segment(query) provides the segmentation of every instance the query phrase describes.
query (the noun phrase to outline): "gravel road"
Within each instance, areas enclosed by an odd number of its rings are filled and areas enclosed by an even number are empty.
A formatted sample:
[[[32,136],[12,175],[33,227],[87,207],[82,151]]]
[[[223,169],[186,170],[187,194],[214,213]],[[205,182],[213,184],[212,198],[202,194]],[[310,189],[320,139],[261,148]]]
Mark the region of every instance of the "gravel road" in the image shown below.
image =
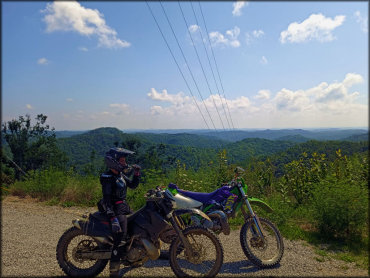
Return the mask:
[[[55,251],[58,240],[65,230],[71,227],[71,221],[76,218],[80,218],[81,214],[87,211],[92,213],[95,208],[64,208],[57,206],[47,206],[28,198],[19,199],[10,195],[2,201],[2,208],[1,229],[2,233],[1,250],[1,277],[27,277],[43,276],[52,277],[64,275],[56,260]],[[224,249],[224,263],[217,277],[275,276],[326,276],[369,277],[367,270],[357,268],[354,263],[348,263],[331,259],[320,262],[316,258],[321,257],[315,253],[312,247],[303,242],[284,240],[285,248],[284,255],[279,266],[272,269],[259,269],[246,259],[240,246],[239,239],[239,231],[232,231],[230,236],[219,235]],[[167,260],[158,260],[156,261],[149,261],[142,267],[130,271],[120,270],[124,277],[135,276],[169,277],[174,276]],[[100,276],[108,276],[108,267],[107,267]]]

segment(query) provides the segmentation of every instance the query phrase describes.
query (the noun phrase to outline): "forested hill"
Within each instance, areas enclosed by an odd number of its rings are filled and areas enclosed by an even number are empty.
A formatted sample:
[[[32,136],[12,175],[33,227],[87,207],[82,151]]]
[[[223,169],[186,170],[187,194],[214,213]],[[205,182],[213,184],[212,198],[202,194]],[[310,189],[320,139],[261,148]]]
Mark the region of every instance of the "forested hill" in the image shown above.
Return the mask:
[[[289,135],[278,138],[287,140],[270,140],[258,138],[249,138],[233,143],[205,136],[193,134],[161,134],[139,133],[131,134],[125,133],[115,128],[99,128],[94,130],[66,138],[60,138],[57,140],[59,148],[66,153],[69,158],[69,165],[73,165],[80,169],[85,165],[94,161],[95,164],[102,165],[102,158],[107,150],[113,146],[123,146],[136,152],[135,156],[131,159],[130,163],[139,163],[145,167],[151,167],[156,163],[156,167],[173,168],[177,160],[189,167],[197,169],[203,165],[207,165],[211,161],[216,161],[218,151],[222,149],[226,150],[227,158],[230,163],[243,164],[255,158],[271,157],[276,165],[283,164],[295,159],[304,152],[311,154],[314,152],[327,154],[329,156],[334,156],[337,149],[342,149],[343,154],[351,154],[355,152],[361,152],[369,147],[367,142],[323,141],[308,141],[303,137],[299,135]]]
[[[139,132],[133,134],[142,140],[146,140],[158,144],[169,144],[174,145],[195,147],[204,148],[220,148],[230,143],[224,140],[213,137],[194,134],[184,133],[180,133],[174,134],[164,133],[160,134]]]
[[[276,153],[268,157],[272,164],[277,167],[277,173],[283,173],[283,166],[288,163],[292,162],[293,160],[297,160],[302,157],[302,154],[305,153],[309,156],[312,156],[313,153],[324,154],[328,161],[334,161],[337,156],[336,152],[340,150],[342,156],[350,156],[357,153],[363,153],[369,150],[369,146],[368,141],[353,142],[347,141],[320,141],[312,140],[307,142],[295,145],[285,150]]]
[[[107,150],[116,144],[119,145],[123,142],[136,139],[135,135],[127,134],[122,132],[116,128],[111,128],[108,127],[104,128],[100,128],[89,131],[84,133],[63,138],[58,138],[57,141],[58,146],[62,151],[66,153],[70,160],[72,164],[77,165],[84,164],[89,162],[92,156],[98,156],[102,157]]]
[[[229,159],[231,163],[241,163],[246,162],[252,158],[256,158],[262,156],[268,156],[278,152],[284,151],[293,146],[297,144],[289,141],[276,141],[258,138],[249,138],[233,143],[229,144],[226,148]]]
[[[59,148],[66,153],[69,158],[70,165],[80,166],[88,163],[92,160],[101,159],[106,151],[113,146],[123,146],[136,152],[134,161],[138,163],[148,163],[148,161],[155,163],[155,158],[161,162],[166,167],[174,166],[176,159],[192,168],[197,168],[210,162],[217,160],[217,153],[222,149],[226,150],[228,158],[231,162],[239,163],[247,160],[252,157],[263,155],[269,155],[287,149],[296,143],[285,141],[273,141],[264,139],[254,138],[246,139],[238,142],[232,143],[210,137],[193,134],[157,134],[143,133],[127,134],[115,128],[100,128],[85,133],[76,135],[66,138],[60,138],[57,140]]]
[[[58,138],[57,143],[61,150],[65,152],[69,158],[69,164],[80,168],[94,160],[96,164],[101,160],[107,150],[114,146],[124,147],[136,152],[135,156],[131,157],[130,163],[141,163],[162,164],[169,168],[169,164],[173,165],[177,159],[186,164],[192,167],[199,167],[201,163],[206,161],[215,160],[217,151],[213,147],[220,146],[226,144],[221,140],[195,135],[186,134],[178,135],[174,135],[168,134],[164,135],[146,134],[127,134],[115,128],[99,128],[91,131],[66,138]]]
[[[301,142],[305,141],[301,139],[307,138],[307,140],[347,140],[348,137],[362,135],[366,133],[367,134],[368,130],[364,129],[320,129],[314,130],[292,129],[285,129],[273,130],[267,129],[265,130],[238,130],[230,132],[228,131],[212,132],[204,132],[203,135],[206,135],[227,140],[234,142],[239,141],[246,138],[260,138],[272,140],[283,140],[291,138],[294,140],[300,140]]]

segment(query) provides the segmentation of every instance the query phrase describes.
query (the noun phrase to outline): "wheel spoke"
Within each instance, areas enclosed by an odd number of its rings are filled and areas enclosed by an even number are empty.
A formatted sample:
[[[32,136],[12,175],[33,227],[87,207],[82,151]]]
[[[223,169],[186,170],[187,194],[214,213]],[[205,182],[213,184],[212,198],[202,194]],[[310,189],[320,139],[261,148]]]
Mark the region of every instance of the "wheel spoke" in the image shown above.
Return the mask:
[[[171,261],[170,259],[171,266],[176,275],[183,276],[197,277],[198,276],[213,276],[217,274],[222,264],[223,256],[222,247],[215,235],[206,229],[197,227],[197,228],[192,227],[184,230],[184,236],[186,236],[192,249],[192,255],[187,255],[185,250],[179,238],[177,239],[171,244]]]
[[[257,229],[256,225],[252,219],[248,220],[243,226],[241,232],[241,243],[243,250],[246,255],[252,262],[261,267],[270,267],[276,265],[280,261],[283,254],[284,247],[281,236],[279,232],[275,226],[269,221],[265,219],[260,218],[261,227],[263,231],[263,239],[258,232],[257,234]]]

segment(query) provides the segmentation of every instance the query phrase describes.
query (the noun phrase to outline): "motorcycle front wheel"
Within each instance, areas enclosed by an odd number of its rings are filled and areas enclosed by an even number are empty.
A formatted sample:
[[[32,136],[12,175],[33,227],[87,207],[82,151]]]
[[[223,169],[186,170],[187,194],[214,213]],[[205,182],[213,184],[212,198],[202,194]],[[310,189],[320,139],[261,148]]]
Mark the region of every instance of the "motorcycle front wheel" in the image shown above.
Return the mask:
[[[81,230],[75,227],[72,227],[65,232],[60,238],[57,246],[56,255],[58,263],[61,268],[68,276],[75,277],[90,277],[98,275],[99,273],[103,271],[109,260],[95,259],[87,259],[81,258],[80,253],[83,252],[95,251],[95,250],[100,248],[100,244],[93,238],[84,234]]]
[[[183,232],[184,236],[187,238],[192,248],[193,254],[191,257],[187,256],[184,246],[179,237],[178,237],[172,241],[169,252],[170,254],[170,265],[172,269],[177,277],[213,277],[217,275],[223,263],[223,249],[221,243],[214,233],[200,226],[187,227]]]
[[[282,238],[280,233],[278,229],[268,220],[263,218],[259,218],[259,221],[262,227],[264,238],[262,239],[257,231],[257,228],[253,218],[249,218],[246,222],[242,227],[240,233],[240,240],[242,248],[245,254],[249,260],[257,266],[261,268],[268,268],[276,266],[280,261],[283,255],[284,250],[284,246]]]

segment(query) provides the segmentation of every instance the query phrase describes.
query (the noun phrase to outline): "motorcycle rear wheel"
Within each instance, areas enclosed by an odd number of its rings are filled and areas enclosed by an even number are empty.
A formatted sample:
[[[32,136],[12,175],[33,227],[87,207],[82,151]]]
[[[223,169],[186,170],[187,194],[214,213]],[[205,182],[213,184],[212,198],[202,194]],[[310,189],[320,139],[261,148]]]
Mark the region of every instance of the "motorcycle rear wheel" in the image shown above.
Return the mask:
[[[177,277],[213,277],[217,275],[223,263],[223,248],[217,236],[212,232],[200,226],[191,226],[182,231],[184,235],[189,241],[193,250],[194,256],[190,258],[186,256],[185,249],[179,237],[178,237],[172,241],[169,252],[170,254],[170,266]]]
[[[284,246],[282,238],[280,233],[273,223],[268,220],[263,218],[259,218],[262,228],[264,232],[264,242],[256,232],[256,225],[253,219],[250,217],[242,227],[240,231],[240,240],[242,248],[245,254],[249,260],[257,266],[261,268],[270,268],[276,266],[280,261],[283,255],[284,250]]]
[[[101,244],[91,237],[86,235],[79,229],[75,227],[70,227],[61,237],[58,242],[56,251],[56,255],[58,263],[61,268],[68,276],[75,277],[90,277],[98,275],[99,273],[103,271],[109,260],[104,260],[100,259],[96,260],[82,259],[78,257],[78,250],[86,249],[90,250],[100,248]]]

